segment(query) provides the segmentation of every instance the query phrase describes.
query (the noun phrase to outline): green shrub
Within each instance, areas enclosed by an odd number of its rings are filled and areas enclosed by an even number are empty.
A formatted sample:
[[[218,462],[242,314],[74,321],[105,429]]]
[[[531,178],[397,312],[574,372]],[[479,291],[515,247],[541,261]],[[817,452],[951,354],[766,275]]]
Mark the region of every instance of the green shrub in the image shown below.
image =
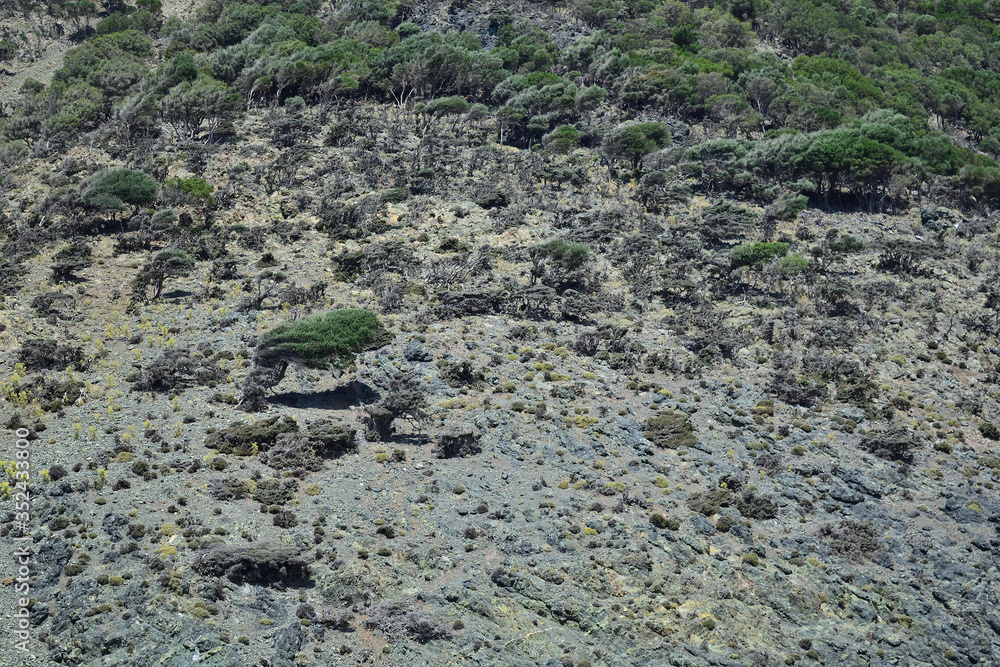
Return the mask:
[[[765,209],[765,215],[769,218],[783,220],[793,220],[808,206],[808,199],[805,195],[799,194],[793,194],[786,191],[783,191],[774,202]]]
[[[141,10],[127,15],[123,13],[112,13],[98,23],[95,29],[97,35],[108,35],[133,30],[141,32],[149,32],[157,26],[157,19],[148,11]]]
[[[730,255],[732,268],[736,268],[744,266],[758,266],[766,263],[776,258],[783,257],[788,253],[789,243],[775,242],[777,243],[757,242],[750,244],[744,244],[734,249]]]
[[[848,234],[842,234],[839,239],[830,243],[829,247],[832,252],[841,253],[850,253],[862,251],[865,246],[863,242]]]
[[[509,205],[510,199],[506,192],[498,188],[487,194],[476,199],[475,203],[484,209],[502,208]]]
[[[301,319],[295,322],[280,325],[266,334],[261,344],[271,355],[289,355],[300,361],[307,367],[320,369],[334,367],[343,368],[350,364],[357,353],[365,350],[382,347],[393,339],[373,313],[359,309],[342,309]]]
[[[678,530],[680,526],[680,521],[675,518],[670,518],[658,513],[653,513],[650,517],[650,523],[657,528],[671,530]]]
[[[211,449],[216,449],[221,453],[242,456],[249,456],[253,454],[253,445],[257,444],[258,450],[266,450],[275,442],[278,436],[283,433],[296,433],[299,429],[297,422],[289,416],[283,417],[276,417],[251,423],[237,422],[222,430],[212,433],[206,437],[205,446]]]
[[[567,153],[575,148],[579,145],[581,138],[579,132],[571,126],[567,125],[562,125],[543,137],[543,144],[550,150],[556,153]]]
[[[0,40],[0,61],[9,61],[14,59],[17,54],[17,46],[13,43],[7,40]]]
[[[637,170],[643,156],[672,143],[672,137],[669,129],[665,124],[656,122],[639,122],[622,125],[616,128],[605,138],[603,146],[605,153],[613,160],[624,160],[630,162],[633,170]]]
[[[1000,428],[999,428],[991,422],[985,422],[979,426],[980,433],[985,437],[992,440],[1000,440]]]
[[[185,195],[199,204],[205,204],[209,206],[214,206],[216,202],[212,195],[213,189],[211,185],[204,179],[196,176],[185,178],[168,178],[164,183],[164,191],[173,191],[181,195]]]
[[[468,111],[470,104],[460,97],[456,96],[451,96],[447,97],[434,99],[428,102],[422,107],[421,112],[429,116],[437,117],[460,114]]]
[[[541,245],[541,250],[563,268],[567,270],[572,270],[578,268],[584,264],[588,258],[590,252],[589,247],[585,244],[567,241],[558,237]]]
[[[410,194],[409,190],[404,187],[398,187],[386,191],[381,194],[381,200],[385,203],[400,203],[409,198]]]
[[[775,264],[775,268],[778,273],[786,276],[799,274],[806,270],[809,266],[809,261],[797,254],[793,254],[778,258]]]
[[[688,447],[697,443],[693,427],[688,416],[683,413],[677,413],[671,410],[665,410],[656,417],[649,418],[646,423],[644,434],[647,439],[655,445],[662,448],[673,449]]]
[[[141,171],[126,168],[102,169],[90,177],[80,185],[81,197],[85,205],[92,209],[111,212],[125,210],[128,204],[135,209],[152,204],[156,200],[157,184],[152,177]]]

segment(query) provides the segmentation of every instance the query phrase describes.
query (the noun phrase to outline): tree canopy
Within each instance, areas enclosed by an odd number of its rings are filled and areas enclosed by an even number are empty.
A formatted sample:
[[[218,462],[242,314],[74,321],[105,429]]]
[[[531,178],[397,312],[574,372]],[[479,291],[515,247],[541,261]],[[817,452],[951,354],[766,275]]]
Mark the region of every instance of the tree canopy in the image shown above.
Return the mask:
[[[153,178],[144,172],[127,168],[113,168],[100,170],[81,185],[81,197],[85,205],[96,210],[113,212],[124,210],[129,206],[136,208],[150,205],[156,200],[157,184]]]
[[[258,352],[259,357],[283,357],[295,360],[310,368],[342,368],[350,364],[357,353],[386,345],[392,338],[375,315],[367,310],[355,309],[340,309],[317,315],[306,317],[291,323],[279,325],[263,337]]]
[[[604,149],[611,159],[621,159],[630,163],[633,169],[637,169],[643,156],[671,143],[672,139],[669,129],[665,124],[656,122],[641,122],[624,125],[614,129],[604,141]]]

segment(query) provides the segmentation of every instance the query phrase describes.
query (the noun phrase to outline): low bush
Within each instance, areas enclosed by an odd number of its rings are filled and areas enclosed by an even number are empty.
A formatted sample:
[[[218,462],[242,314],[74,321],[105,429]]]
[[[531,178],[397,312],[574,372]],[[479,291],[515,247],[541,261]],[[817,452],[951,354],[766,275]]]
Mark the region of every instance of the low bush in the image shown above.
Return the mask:
[[[862,441],[863,448],[878,457],[893,461],[912,462],[914,451],[922,447],[924,443],[921,436],[915,432],[911,432],[900,428],[868,434]]]
[[[697,443],[697,439],[694,434],[694,430],[689,418],[686,414],[675,412],[671,410],[665,410],[657,416],[648,419],[645,426],[644,435],[650,442],[659,447],[669,449],[688,447]]]
[[[276,417],[252,423],[237,422],[222,430],[208,435],[205,441],[205,446],[225,454],[233,454],[239,456],[249,456],[253,454],[253,445],[257,445],[258,451],[265,451],[274,443],[279,435],[283,433],[294,433],[298,431],[299,427],[296,421],[290,417]]]
[[[138,390],[156,392],[170,392],[186,386],[202,386],[224,379],[226,374],[219,367],[214,358],[194,357],[188,349],[172,349],[167,351],[141,371],[133,387]]]
[[[849,519],[844,519],[835,526],[831,524],[826,524],[820,527],[820,533],[828,542],[832,551],[855,563],[861,562],[871,557],[880,550],[882,543],[878,530],[870,521],[861,522]]]
[[[740,245],[730,253],[731,267],[736,268],[747,266],[757,266],[768,263],[773,259],[786,256],[790,244],[779,242],[774,243],[764,242]]]
[[[31,370],[43,370],[72,368],[79,371],[86,370],[87,365],[84,360],[82,348],[64,345],[59,345],[55,340],[37,339],[27,339],[21,348],[16,352],[17,360]]]
[[[217,576],[225,576],[234,581],[255,583],[288,582],[298,579],[308,579],[309,573],[306,562],[298,557],[298,550],[294,545],[281,542],[265,542],[261,541],[245,545],[213,544],[195,557],[192,564],[194,570],[202,574]]]

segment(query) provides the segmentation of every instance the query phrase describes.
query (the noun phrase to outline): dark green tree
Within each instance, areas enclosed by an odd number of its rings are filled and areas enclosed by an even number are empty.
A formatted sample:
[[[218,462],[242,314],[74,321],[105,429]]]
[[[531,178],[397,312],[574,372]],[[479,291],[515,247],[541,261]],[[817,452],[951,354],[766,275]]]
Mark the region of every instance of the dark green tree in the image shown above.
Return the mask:
[[[81,184],[80,194],[83,204],[89,209],[113,213],[124,210],[130,205],[135,210],[151,204],[156,200],[157,184],[153,178],[144,172],[127,168],[106,168],[96,173]]]
[[[581,139],[580,134],[576,129],[569,125],[562,125],[543,137],[543,144],[550,150],[557,153],[567,153],[576,148],[579,144]]]
[[[450,96],[432,100],[422,105],[417,105],[416,110],[424,116],[419,129],[422,137],[426,135],[436,122],[448,116],[457,117],[452,126],[453,131],[458,117],[468,111],[471,105],[459,96]]]
[[[745,267],[758,267],[769,262],[773,259],[783,257],[788,253],[789,243],[779,243],[758,242],[751,244],[746,244],[736,247],[730,254],[732,268]]]
[[[622,125],[614,129],[604,140],[603,148],[609,159],[614,160],[624,160],[630,163],[633,170],[638,170],[642,157],[658,149],[669,145],[672,141],[670,130],[665,124],[656,122],[640,122]]]
[[[161,296],[165,282],[169,277],[181,277],[189,275],[195,266],[195,259],[182,250],[171,249],[162,251],[153,257],[147,264],[142,267],[133,282],[133,291],[137,298],[156,300]],[[151,296],[147,298],[147,290],[150,286],[154,289]]]
[[[243,107],[243,101],[239,94],[224,83],[207,76],[202,76],[192,81],[184,81],[173,88],[160,102],[159,109],[162,116],[172,128],[178,142],[184,134],[187,138],[195,139],[205,126],[208,132],[207,141],[211,144],[215,139],[215,133],[223,121],[235,119]]]
[[[387,345],[393,338],[373,313],[359,309],[340,309],[277,326],[261,338],[255,350],[252,366],[244,383],[242,400],[238,406],[247,411],[255,411],[264,408],[266,391],[281,382],[289,365],[297,365],[315,369],[344,368],[351,364],[358,353]]]

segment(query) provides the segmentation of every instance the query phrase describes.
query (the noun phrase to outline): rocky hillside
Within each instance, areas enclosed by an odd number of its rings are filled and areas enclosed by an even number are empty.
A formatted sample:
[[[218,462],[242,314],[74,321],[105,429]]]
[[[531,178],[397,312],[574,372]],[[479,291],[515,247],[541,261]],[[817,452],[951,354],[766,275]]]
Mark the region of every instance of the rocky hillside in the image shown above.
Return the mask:
[[[856,25],[831,30],[823,44],[793,42],[781,4],[708,8],[677,3],[203,3],[201,7],[145,1],[135,5],[69,3],[18,13],[67,54],[51,78],[20,84],[0,124],[0,350],[1,604],[19,608],[15,549],[31,544],[29,651],[0,645],[0,665],[741,665],[996,665],[1000,660],[999,348],[1000,260],[990,136],[962,113],[905,106],[901,82],[840,33],[892,30],[912,53],[959,9],[854,6]],[[907,76],[958,80],[941,45],[941,64]],[[24,483],[16,440],[26,432],[31,467]],[[32,59],[12,37],[15,77]],[[973,77],[963,84],[987,105],[990,87]],[[760,106],[764,76],[776,86],[773,105]],[[14,503],[29,489],[28,521]],[[968,34],[993,30],[969,18]]]

